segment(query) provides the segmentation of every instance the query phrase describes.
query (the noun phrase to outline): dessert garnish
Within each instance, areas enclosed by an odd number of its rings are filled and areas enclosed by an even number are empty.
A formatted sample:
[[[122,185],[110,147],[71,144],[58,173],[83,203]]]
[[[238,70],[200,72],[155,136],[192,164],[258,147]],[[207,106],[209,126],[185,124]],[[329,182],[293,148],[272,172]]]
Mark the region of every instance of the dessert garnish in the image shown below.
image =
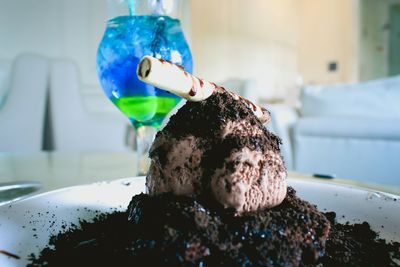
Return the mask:
[[[198,114],[195,119],[182,119],[180,125],[172,123],[158,134],[150,151],[151,162],[150,171],[147,177],[147,183],[150,195],[154,195],[169,192],[179,195],[208,198],[215,200],[225,208],[234,209],[238,214],[278,206],[286,196],[286,171],[282,157],[279,152],[279,139],[266,130],[263,124],[269,120],[269,113],[263,108],[215,84],[196,77],[185,72],[181,67],[166,61],[147,56],[141,60],[138,69],[138,75],[142,81],[157,87],[179,95],[190,101],[197,102],[191,106],[197,107]],[[209,103],[214,110],[209,110],[202,108]],[[196,109],[187,112],[184,107],[182,112],[195,113]],[[235,112],[226,112],[227,106]],[[220,103],[212,103],[213,99]],[[189,124],[187,128],[182,125]],[[242,116],[237,116],[236,111]],[[175,124],[177,128],[173,129]]]
[[[189,101],[201,101],[206,99],[216,92],[216,90],[226,90],[222,87],[220,87],[213,83],[192,75],[185,71],[183,67],[172,63],[168,61],[150,56],[143,57],[138,65],[137,74],[139,79],[144,82],[182,97]],[[227,92],[235,99],[243,101],[254,113],[259,118],[262,123],[268,123],[270,120],[270,114],[265,108],[261,107],[242,97],[230,91]]]

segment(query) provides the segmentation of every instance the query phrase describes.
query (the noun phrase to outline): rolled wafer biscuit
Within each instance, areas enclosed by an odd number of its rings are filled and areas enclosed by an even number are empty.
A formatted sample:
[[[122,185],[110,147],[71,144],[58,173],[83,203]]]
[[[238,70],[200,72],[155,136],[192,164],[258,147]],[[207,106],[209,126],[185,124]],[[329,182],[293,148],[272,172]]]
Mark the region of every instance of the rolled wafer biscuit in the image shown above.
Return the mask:
[[[137,74],[140,80],[156,87],[170,92],[180,96],[190,101],[202,101],[212,95],[215,89],[214,85],[208,82],[202,80],[188,73],[180,66],[171,63],[171,62],[149,56],[144,56],[138,66]]]
[[[206,99],[214,93],[219,88],[226,90],[222,87],[218,87],[215,83],[209,82],[194,76],[186,72],[183,67],[162,59],[158,59],[150,56],[146,56],[141,59],[137,69],[137,73],[139,80],[182,97],[189,101],[201,101]],[[227,90],[235,99],[244,101],[247,105],[259,119],[263,123],[268,123],[270,120],[270,115],[267,110],[236,94]]]

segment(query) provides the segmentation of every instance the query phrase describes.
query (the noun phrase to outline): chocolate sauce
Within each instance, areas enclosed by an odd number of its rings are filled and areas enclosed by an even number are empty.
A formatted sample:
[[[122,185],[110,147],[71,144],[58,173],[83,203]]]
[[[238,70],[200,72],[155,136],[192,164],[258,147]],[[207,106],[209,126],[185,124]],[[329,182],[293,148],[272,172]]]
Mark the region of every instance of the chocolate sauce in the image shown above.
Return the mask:
[[[158,59],[162,64],[167,63],[172,63],[168,61],[160,58],[161,59]]]
[[[174,65],[179,68],[179,69],[185,72],[185,74],[186,76],[187,74],[185,71],[185,68],[181,65],[172,63],[172,62],[161,58],[157,59],[163,64],[168,63],[172,65]]]
[[[181,65],[176,64],[177,67],[181,70],[185,72],[185,68]]]
[[[192,78],[192,84],[191,88],[189,92],[189,95],[193,97],[197,94],[195,78],[194,76],[190,77]]]
[[[192,86],[189,92],[189,95],[193,97],[197,94],[197,92],[194,86]]]

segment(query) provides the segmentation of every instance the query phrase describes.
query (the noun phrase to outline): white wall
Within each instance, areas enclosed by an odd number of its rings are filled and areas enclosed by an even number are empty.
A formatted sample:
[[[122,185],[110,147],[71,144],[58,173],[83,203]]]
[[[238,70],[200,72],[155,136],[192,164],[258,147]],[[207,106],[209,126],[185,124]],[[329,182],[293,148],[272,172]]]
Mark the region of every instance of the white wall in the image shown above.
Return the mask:
[[[353,82],[358,80],[358,2],[363,0],[249,0],[245,1],[237,0],[192,0],[192,27],[193,53],[195,57],[195,70],[202,76],[217,81],[221,81],[232,78],[253,79],[258,82],[258,89],[265,98],[283,97],[288,98],[297,91],[298,82],[302,80],[305,84],[316,83],[330,83]],[[338,70],[331,73],[328,69],[328,64],[333,61],[338,63]]]
[[[257,89],[265,98],[278,97],[285,97],[292,94],[299,77],[302,76],[307,83],[327,83],[353,81],[357,79],[357,63],[356,56],[354,8],[353,3],[362,0],[181,0],[186,2],[186,10],[191,12],[191,28],[186,28],[186,35],[190,37],[194,59],[195,73],[204,78],[220,82],[231,78],[254,79],[259,83]],[[0,0],[0,58],[12,58],[24,51],[36,52],[51,57],[72,58],[79,66],[83,82],[82,91],[88,110],[95,112],[105,111],[116,112],[115,108],[109,103],[102,93],[96,76],[96,50],[104,31],[107,18],[107,9],[106,0]],[[339,71],[334,73],[327,72],[327,62],[336,59],[339,63]]]
[[[239,0],[192,0],[192,48],[195,60],[194,64],[196,73],[205,78],[219,82],[233,78],[256,80],[258,85],[257,89],[264,97],[281,96],[289,93],[290,86],[295,84],[298,76],[298,30],[299,10],[300,0],[249,0],[245,1]]]
[[[358,13],[358,8],[356,1],[348,0],[301,0],[300,9],[297,11],[300,13],[299,34],[299,71],[307,84],[322,84],[345,82],[352,82],[358,80],[357,62],[357,55]],[[337,62],[338,69],[332,72],[327,69],[330,62]]]

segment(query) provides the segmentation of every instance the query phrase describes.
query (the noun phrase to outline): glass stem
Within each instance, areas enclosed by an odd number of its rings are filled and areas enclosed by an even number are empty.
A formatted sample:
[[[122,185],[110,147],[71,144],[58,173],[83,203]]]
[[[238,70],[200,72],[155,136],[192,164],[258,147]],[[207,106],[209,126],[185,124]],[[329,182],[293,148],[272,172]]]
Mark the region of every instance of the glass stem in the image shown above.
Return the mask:
[[[138,175],[147,175],[150,165],[149,150],[154,140],[157,131],[155,127],[149,126],[141,126],[135,129],[135,136],[137,165],[137,169]]]

